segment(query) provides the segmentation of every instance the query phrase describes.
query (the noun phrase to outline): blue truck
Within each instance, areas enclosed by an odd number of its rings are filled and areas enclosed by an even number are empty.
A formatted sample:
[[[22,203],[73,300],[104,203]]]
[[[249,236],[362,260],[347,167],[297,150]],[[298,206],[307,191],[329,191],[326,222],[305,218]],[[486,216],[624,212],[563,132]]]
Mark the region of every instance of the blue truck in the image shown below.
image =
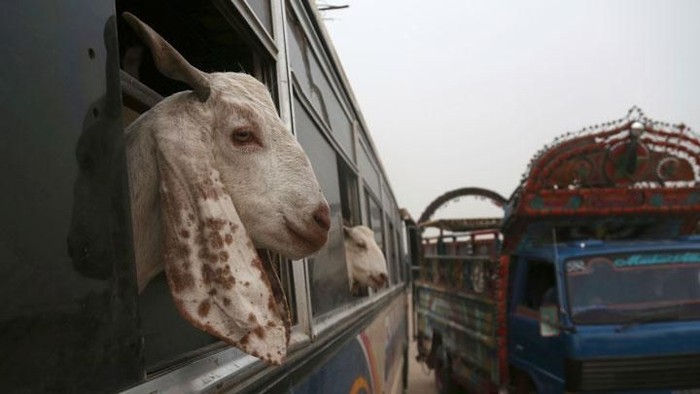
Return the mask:
[[[419,358],[435,371],[436,382],[441,392],[589,393],[700,393],[700,236],[696,235],[700,216],[699,160],[700,139],[684,125],[673,125],[652,121],[635,108],[625,118],[564,137],[535,156],[522,182],[503,206],[504,217],[494,219],[428,220],[424,214],[418,226],[439,228],[439,235],[423,236],[414,281],[414,309]]]

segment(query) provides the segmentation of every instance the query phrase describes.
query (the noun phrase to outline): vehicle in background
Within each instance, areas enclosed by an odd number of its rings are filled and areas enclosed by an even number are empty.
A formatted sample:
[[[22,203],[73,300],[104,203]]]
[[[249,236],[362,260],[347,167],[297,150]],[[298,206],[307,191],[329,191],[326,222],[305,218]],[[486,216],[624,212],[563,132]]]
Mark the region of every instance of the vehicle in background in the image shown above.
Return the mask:
[[[626,118],[561,138],[535,156],[521,184],[505,205],[503,222],[487,231],[474,229],[474,219],[455,226],[443,219],[438,239],[424,238],[419,277],[414,282],[414,303],[418,321],[417,337],[420,357],[436,370],[436,378],[442,389],[466,388],[471,392],[492,392],[503,391],[551,393],[576,392],[609,392],[679,393],[700,388],[700,262],[700,236],[695,235],[700,217],[699,138],[685,126],[654,122],[634,107]]]

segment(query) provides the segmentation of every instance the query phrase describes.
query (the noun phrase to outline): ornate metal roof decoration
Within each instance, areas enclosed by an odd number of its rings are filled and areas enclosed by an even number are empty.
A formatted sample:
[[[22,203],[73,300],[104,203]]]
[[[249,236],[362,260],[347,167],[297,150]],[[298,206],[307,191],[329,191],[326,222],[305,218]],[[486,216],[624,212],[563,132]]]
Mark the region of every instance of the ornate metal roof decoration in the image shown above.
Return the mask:
[[[691,187],[700,184],[700,137],[685,125],[655,121],[645,116],[641,109],[635,106],[630,109],[626,117],[614,121],[587,127],[577,132],[569,132],[558,138],[538,152],[530,162],[518,188],[518,192],[549,189],[614,188]]]
[[[633,107],[624,118],[563,135],[534,156],[519,186],[506,205],[504,221],[501,230],[505,234],[504,249],[514,250],[534,240],[550,238],[552,229],[556,229],[561,233],[567,232],[595,234],[595,238],[608,239],[631,233],[634,237],[670,237],[698,232],[700,220],[700,137],[683,124],[672,124],[650,120],[638,107]]]

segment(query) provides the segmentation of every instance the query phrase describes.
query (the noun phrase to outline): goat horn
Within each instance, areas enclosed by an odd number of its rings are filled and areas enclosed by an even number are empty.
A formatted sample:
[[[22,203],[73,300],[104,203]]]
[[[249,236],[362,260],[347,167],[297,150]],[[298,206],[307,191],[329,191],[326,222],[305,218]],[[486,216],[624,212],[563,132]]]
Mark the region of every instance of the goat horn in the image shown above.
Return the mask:
[[[211,90],[209,80],[206,74],[193,66],[174,48],[163,38],[151,28],[135,16],[128,12],[124,12],[122,16],[144,41],[151,51],[154,62],[158,70],[166,77],[184,82],[190,86],[199,100],[204,103],[209,97]]]

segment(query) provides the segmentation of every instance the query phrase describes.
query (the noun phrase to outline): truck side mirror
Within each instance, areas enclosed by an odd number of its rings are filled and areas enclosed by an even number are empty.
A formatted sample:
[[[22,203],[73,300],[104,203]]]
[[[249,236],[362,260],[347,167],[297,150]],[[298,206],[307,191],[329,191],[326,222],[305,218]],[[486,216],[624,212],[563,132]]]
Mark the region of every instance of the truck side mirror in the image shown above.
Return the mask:
[[[547,305],[540,307],[539,311],[540,317],[540,335],[543,337],[547,337],[558,336],[560,333],[560,328],[558,308],[557,305]]]

